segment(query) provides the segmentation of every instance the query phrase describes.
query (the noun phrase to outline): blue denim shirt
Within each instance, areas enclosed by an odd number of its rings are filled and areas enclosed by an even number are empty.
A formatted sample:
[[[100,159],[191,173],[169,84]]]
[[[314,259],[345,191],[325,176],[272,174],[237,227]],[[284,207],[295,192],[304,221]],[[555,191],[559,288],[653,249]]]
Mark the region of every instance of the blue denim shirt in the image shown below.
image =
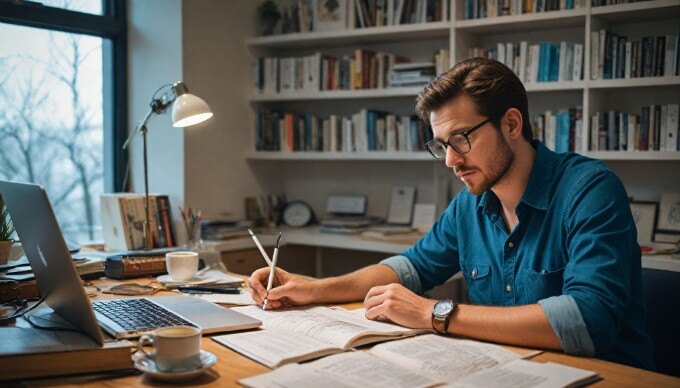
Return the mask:
[[[461,191],[434,225],[430,232],[401,255],[382,261],[397,272],[403,285],[419,293],[441,284],[460,270],[465,277],[472,304],[508,306],[540,303],[566,353],[594,356],[611,361],[653,370],[651,339],[645,331],[646,315],[641,282],[641,253],[626,191],[619,179],[601,162],[572,153],[556,154],[535,140],[536,156],[527,187],[515,211],[520,222],[509,234],[501,215],[500,202],[491,190],[477,197],[465,190]]]

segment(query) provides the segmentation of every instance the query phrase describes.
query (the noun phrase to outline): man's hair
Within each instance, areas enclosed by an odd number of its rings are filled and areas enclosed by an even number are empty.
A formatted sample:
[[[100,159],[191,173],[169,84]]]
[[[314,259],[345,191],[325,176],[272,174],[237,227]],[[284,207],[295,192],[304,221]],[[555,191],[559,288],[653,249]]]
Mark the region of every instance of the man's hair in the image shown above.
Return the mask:
[[[477,113],[484,116],[493,118],[492,123],[496,128],[500,128],[500,119],[508,109],[515,108],[519,110],[523,120],[522,135],[528,141],[533,140],[533,132],[530,124],[528,112],[528,101],[526,91],[522,83],[512,70],[499,61],[477,57],[463,60],[457,63],[453,68],[439,76],[422,90],[417,97],[416,112],[421,119],[429,123],[429,117],[430,113],[462,94],[469,96],[476,106]]]

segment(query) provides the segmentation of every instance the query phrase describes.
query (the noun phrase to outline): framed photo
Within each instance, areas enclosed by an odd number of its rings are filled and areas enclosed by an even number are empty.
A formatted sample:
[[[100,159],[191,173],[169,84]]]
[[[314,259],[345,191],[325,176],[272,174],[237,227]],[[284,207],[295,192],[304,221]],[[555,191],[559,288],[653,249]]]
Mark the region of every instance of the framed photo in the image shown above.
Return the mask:
[[[347,13],[349,0],[312,0],[313,5],[312,9],[313,13],[313,23],[315,31],[333,31],[346,29],[347,23]]]
[[[657,222],[658,208],[658,202],[650,202],[634,201],[630,203],[632,213],[637,230],[637,237],[639,245],[648,245],[653,239],[655,230],[655,226]]]
[[[673,232],[680,233],[680,193],[666,193],[662,195],[660,206],[660,211],[657,226],[658,232]]]

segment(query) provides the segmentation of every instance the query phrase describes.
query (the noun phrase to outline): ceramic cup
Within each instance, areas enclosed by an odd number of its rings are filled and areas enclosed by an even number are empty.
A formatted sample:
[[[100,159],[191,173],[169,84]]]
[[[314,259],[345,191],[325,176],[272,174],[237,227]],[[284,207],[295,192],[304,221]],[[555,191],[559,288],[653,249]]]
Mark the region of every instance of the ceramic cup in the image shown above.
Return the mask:
[[[177,252],[166,253],[166,264],[167,270],[173,281],[185,281],[193,279],[198,269],[199,260],[198,253],[187,251],[181,251]]]
[[[201,337],[201,333],[200,329],[189,326],[170,326],[172,327],[159,328],[152,333],[141,336],[137,345],[138,350],[148,357],[155,361],[157,369],[162,372],[178,372],[194,370],[201,367],[200,353]],[[148,354],[142,347],[146,345],[153,345],[154,351]]]

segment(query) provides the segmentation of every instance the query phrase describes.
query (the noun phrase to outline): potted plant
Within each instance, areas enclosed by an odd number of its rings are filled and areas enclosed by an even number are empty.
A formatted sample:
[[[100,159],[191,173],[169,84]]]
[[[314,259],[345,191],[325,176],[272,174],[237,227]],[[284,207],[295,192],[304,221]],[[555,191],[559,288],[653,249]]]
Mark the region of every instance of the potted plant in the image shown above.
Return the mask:
[[[14,242],[12,236],[15,230],[14,226],[9,216],[9,214],[1,196],[0,199],[0,265],[8,263],[10,250]]]
[[[280,13],[276,4],[273,0],[265,0],[257,9],[258,17],[262,30],[262,35],[272,35],[277,23],[281,17],[281,13]]]

